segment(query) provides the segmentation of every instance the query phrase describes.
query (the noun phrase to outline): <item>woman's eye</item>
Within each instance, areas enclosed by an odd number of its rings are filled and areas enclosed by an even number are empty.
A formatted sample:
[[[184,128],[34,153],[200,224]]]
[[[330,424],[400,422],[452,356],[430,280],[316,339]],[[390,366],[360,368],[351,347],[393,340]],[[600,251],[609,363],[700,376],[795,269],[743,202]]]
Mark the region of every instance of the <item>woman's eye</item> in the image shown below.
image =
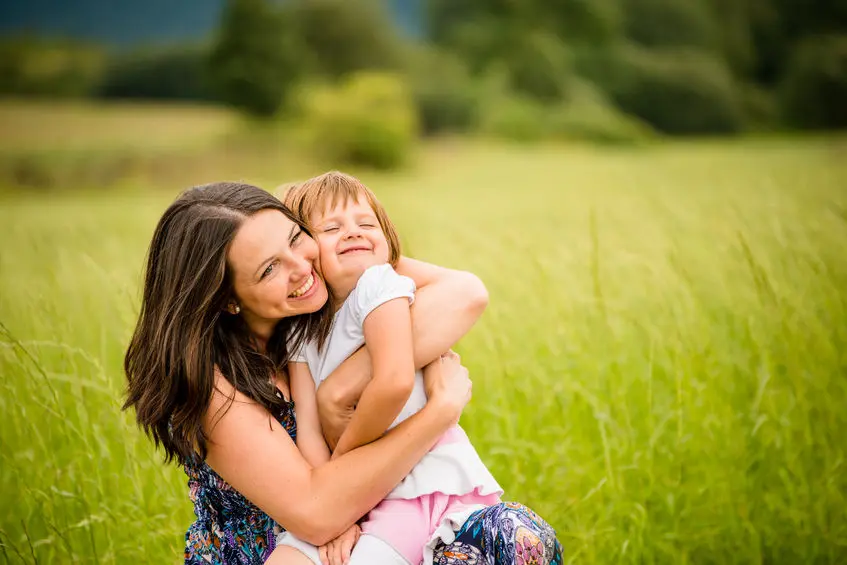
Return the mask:
[[[263,279],[269,275],[272,271],[274,267],[274,263],[272,263],[268,265],[264,271],[261,276],[261,279]]]
[[[301,238],[301,236],[303,232],[304,231],[300,230],[291,238],[290,245],[290,246],[294,246]]]

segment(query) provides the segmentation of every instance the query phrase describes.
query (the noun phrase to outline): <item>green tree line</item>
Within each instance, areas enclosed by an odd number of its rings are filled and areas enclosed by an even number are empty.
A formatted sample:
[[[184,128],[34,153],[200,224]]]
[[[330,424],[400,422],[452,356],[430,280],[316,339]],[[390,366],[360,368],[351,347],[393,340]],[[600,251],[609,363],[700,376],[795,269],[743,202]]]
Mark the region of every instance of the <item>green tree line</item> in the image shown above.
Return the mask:
[[[198,100],[226,103],[258,117],[304,110],[299,100],[305,84],[343,85],[360,72],[392,74],[403,88],[381,88],[408,97],[422,133],[478,130],[520,138],[542,137],[560,129],[611,138],[647,130],[673,134],[726,134],[755,129],[790,128],[831,129],[847,125],[847,0],[546,0],[428,0],[424,2],[425,33],[420,39],[402,35],[379,0],[228,0],[217,31],[204,43],[146,49],[128,53],[108,53],[103,47],[64,40],[26,37],[8,38],[0,42],[0,92],[13,95]]]

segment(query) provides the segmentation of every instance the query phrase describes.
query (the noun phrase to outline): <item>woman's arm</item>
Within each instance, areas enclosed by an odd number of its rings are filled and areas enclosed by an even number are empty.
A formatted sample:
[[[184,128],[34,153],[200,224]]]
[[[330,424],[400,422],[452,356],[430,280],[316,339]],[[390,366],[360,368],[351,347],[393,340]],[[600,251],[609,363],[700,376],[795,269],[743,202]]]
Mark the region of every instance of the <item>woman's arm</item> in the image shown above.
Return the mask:
[[[315,384],[307,364],[300,362],[293,362],[288,364],[291,394],[293,400],[295,404],[297,429],[296,444],[301,453],[308,463],[314,467],[316,467],[330,460],[330,453],[321,431],[317,410],[317,403],[315,389]]]
[[[413,361],[412,335],[409,299],[401,296],[381,305],[368,314],[364,321],[363,327],[366,347],[373,365],[373,378],[365,387],[357,408],[346,429],[341,436],[331,457],[335,458],[355,448],[373,441],[384,433],[402,410],[414,387],[415,369]]]
[[[402,256],[395,269],[398,273],[413,279],[417,287],[415,302],[412,306],[412,326],[415,357],[415,368],[420,369],[438,358],[457,343],[474,325],[488,305],[488,294],[485,286],[477,276],[469,272],[449,269]]]
[[[446,430],[457,421],[463,407],[470,400],[470,382],[463,367],[448,359],[432,365],[438,370],[428,371],[426,382],[429,401],[424,408],[376,441],[314,469],[302,456],[288,434],[264,408],[237,391],[220,375],[216,380],[217,386],[204,422],[208,451],[206,461],[227,482],[297,537],[315,545],[322,545],[335,538],[384,498],[403,478]]]
[[[481,280],[472,273],[448,269],[402,256],[396,268],[397,272],[413,279],[417,287],[415,300],[411,310],[415,368],[422,368],[448,350],[466,334],[482,314],[488,303],[488,292]],[[320,421],[327,442],[332,449],[336,446],[340,436],[352,417],[357,404],[372,374],[371,358],[366,349],[362,348],[346,360],[318,387],[317,396]]]

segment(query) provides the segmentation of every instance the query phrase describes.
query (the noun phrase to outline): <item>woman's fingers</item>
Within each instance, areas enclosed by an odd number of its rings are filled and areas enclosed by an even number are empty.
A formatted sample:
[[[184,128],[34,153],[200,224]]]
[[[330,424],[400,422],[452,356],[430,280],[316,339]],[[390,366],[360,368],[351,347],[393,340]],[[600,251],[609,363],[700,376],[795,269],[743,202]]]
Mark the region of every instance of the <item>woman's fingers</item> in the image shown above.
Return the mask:
[[[344,560],[342,554],[343,536],[341,539],[337,539],[331,543],[330,553],[330,557],[331,565],[344,565]]]
[[[460,356],[453,351],[449,351],[424,369],[424,381],[427,397],[430,401],[435,399],[458,420],[462,411],[471,398],[471,384],[467,368],[461,365]]]
[[[349,560],[354,544],[357,542],[353,534],[349,536],[345,536],[340,545],[340,556],[342,560],[340,564],[345,565],[349,562]]]
[[[442,359],[450,359],[457,362],[461,362],[461,358],[460,355],[451,349],[446,352],[446,353],[442,355]]]
[[[328,553],[328,545],[323,545],[318,548],[319,557],[321,561],[322,565],[331,565],[329,560]]]

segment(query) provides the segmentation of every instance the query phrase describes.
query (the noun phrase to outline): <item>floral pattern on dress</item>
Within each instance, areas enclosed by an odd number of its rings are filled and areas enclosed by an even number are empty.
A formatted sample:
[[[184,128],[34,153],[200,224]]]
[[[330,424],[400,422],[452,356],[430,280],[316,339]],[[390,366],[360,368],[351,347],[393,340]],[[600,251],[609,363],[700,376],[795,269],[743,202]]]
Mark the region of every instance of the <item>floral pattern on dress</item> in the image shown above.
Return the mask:
[[[204,461],[196,455],[188,458],[183,467],[188,478],[189,496],[193,503],[196,519],[186,532],[185,565],[262,565],[275,548],[276,536],[283,531],[278,524],[238,492],[222,478]],[[288,433],[292,440],[296,440],[296,422],[293,402],[286,402],[276,418]]]
[[[433,565],[562,565],[563,561],[562,547],[553,528],[532,510],[521,504],[513,502],[504,502],[474,512],[459,530],[453,543],[436,547]],[[469,547],[477,552],[465,551]]]

